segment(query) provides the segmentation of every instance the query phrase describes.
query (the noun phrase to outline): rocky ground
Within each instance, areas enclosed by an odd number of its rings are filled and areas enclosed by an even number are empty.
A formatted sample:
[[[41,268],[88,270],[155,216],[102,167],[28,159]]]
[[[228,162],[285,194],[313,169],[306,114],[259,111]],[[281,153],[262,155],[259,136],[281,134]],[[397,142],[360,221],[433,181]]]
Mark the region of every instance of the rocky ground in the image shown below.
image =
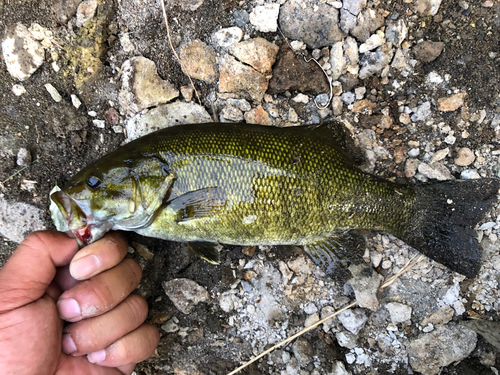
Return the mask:
[[[317,0],[245,1],[173,0],[166,3],[172,43],[184,65],[181,69],[170,48],[160,2],[151,0],[42,0],[35,2],[0,0],[0,28],[4,29],[0,65],[0,223],[2,264],[26,234],[36,229],[53,227],[49,211],[49,191],[57,184],[62,185],[84,165],[127,141],[153,130],[177,124],[218,120],[281,126],[324,123],[336,118],[347,126],[365,157],[365,170],[393,180],[424,181],[500,177],[500,3],[496,0],[465,1],[439,0]],[[369,233],[367,251],[351,269],[352,279],[327,277],[296,248],[231,248],[223,251],[222,265],[213,266],[195,257],[185,245],[129,235],[131,255],[144,267],[144,279],[138,291],[150,303],[150,321],[159,326],[162,338],[156,354],[137,367],[137,374],[225,374],[268,348],[356,299],[360,304],[245,369],[242,373],[295,374],[498,374],[500,369],[500,249],[500,204],[496,205],[476,230],[484,249],[483,269],[475,280],[467,279],[426,258],[390,286],[377,292],[381,282],[398,272],[417,252],[392,236],[381,233]]]

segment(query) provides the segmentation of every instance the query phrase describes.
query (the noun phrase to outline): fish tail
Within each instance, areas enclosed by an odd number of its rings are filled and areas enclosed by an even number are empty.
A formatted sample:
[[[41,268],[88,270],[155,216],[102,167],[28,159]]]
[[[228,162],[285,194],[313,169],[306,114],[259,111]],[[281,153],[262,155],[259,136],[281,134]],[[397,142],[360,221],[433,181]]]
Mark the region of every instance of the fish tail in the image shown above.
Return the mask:
[[[415,189],[416,201],[414,206],[416,213],[405,227],[403,231],[396,235],[404,241],[422,253],[453,270],[470,278],[476,277],[481,267],[482,253],[474,228],[488,211],[496,200],[500,187],[500,179],[485,179],[448,181],[444,182],[424,184]]]

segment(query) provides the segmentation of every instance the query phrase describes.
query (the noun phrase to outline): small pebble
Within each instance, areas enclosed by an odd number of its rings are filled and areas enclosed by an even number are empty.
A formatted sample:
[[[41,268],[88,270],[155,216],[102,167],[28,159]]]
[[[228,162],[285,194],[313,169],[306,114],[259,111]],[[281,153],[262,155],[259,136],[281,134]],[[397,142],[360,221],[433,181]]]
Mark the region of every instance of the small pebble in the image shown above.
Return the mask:
[[[32,160],[31,153],[25,148],[20,148],[17,155],[17,165],[24,167],[28,166],[30,165]]]
[[[462,180],[463,179],[479,179],[480,177],[479,173],[475,170],[465,170],[463,171],[462,171],[460,176]]]
[[[52,98],[55,102],[60,102],[62,99],[61,95],[59,93],[55,88],[54,86],[49,83],[45,84],[46,91],[48,91]]]
[[[12,93],[13,91],[14,95],[19,96],[24,95],[22,94],[26,93],[26,89],[22,85],[18,84],[14,84],[12,87]]]
[[[462,167],[468,166],[474,162],[475,160],[475,155],[469,148],[465,147],[459,149],[457,154],[457,158],[454,159],[455,164],[459,166],[464,166]]]
[[[97,120],[97,119],[92,121],[94,125],[98,128],[105,128],[105,121],[103,120]]]
[[[76,95],[72,94],[71,96],[71,100],[74,107],[77,109],[81,106],[82,102],[80,100]]]

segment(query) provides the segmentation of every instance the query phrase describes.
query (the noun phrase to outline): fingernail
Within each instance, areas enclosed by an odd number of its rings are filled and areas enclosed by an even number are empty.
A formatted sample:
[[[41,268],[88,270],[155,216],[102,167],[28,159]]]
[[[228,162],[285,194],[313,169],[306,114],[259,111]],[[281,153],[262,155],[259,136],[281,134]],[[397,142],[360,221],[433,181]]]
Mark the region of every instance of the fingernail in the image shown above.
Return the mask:
[[[106,356],[106,352],[105,349],[103,349],[101,350],[87,354],[87,357],[88,361],[95,364],[95,363],[99,363],[105,360]]]
[[[64,334],[62,338],[62,347],[63,351],[67,354],[70,354],[76,351],[77,349],[75,344],[72,338],[71,338],[70,334]]]
[[[94,255],[88,255],[84,257],[75,261],[70,264],[70,272],[73,278],[80,280],[88,278],[99,270],[101,266],[101,263],[98,257]]]
[[[58,301],[57,305],[59,313],[60,316],[64,319],[70,319],[78,317],[81,315],[81,310],[79,305],[77,301],[73,299],[63,299]]]

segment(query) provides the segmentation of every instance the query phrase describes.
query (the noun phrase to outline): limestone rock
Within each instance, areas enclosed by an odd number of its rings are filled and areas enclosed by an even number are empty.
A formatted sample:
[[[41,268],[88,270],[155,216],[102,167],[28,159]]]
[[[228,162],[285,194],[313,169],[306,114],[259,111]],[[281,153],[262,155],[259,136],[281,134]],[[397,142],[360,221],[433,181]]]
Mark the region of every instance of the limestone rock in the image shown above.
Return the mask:
[[[456,165],[465,167],[471,164],[475,161],[475,156],[473,152],[468,148],[466,147],[458,149],[457,158],[453,159]]]
[[[36,207],[25,203],[10,201],[0,197],[0,234],[11,241],[19,243],[30,233],[37,230],[45,229],[45,223],[43,220],[44,212]]]
[[[373,311],[377,311],[379,307],[379,303],[376,295],[379,287],[384,278],[370,267],[367,267],[363,265],[353,266],[349,268],[353,276],[348,282],[353,289],[359,306],[363,308],[367,308]]]
[[[320,48],[341,41],[345,35],[338,26],[339,20],[338,10],[318,0],[288,0],[281,8],[279,19],[280,26],[285,36],[290,39],[295,40],[302,40],[312,49]]]
[[[192,102],[188,103],[181,101],[177,101],[173,103],[160,105],[145,114],[139,114],[130,119],[126,124],[127,136],[126,142],[128,142],[157,130],[181,124],[202,123],[211,122],[212,120],[205,108]]]
[[[87,21],[94,17],[96,11],[98,6],[98,1],[96,0],[83,0],[79,5],[77,9],[76,20],[76,26],[79,27],[83,26]]]
[[[163,283],[162,285],[165,292],[172,301],[178,310],[185,314],[189,314],[199,302],[207,302],[209,299],[209,294],[206,289],[190,279],[181,278],[179,279],[174,279]]]
[[[450,97],[445,97],[439,98],[437,102],[437,106],[438,110],[445,112],[451,112],[456,110],[462,106],[464,102],[465,93],[459,93],[449,96]]]
[[[175,88],[170,82],[161,79],[157,72],[156,66],[154,62],[141,56],[138,56],[124,62],[122,69],[122,87],[119,96],[119,101],[122,108],[126,111],[131,109],[136,112],[140,112],[144,109],[168,102],[179,96],[179,92]]]
[[[445,44],[442,42],[423,41],[412,48],[412,51],[416,59],[425,63],[433,62],[441,53],[444,48]]]
[[[194,40],[183,46],[180,50],[179,56],[182,63],[181,67],[184,73],[192,78],[202,80],[208,83],[213,83],[218,77],[216,69],[216,55],[212,48],[199,40]]]
[[[279,47],[263,38],[259,38],[251,39],[234,44],[229,48],[229,52],[240,61],[249,65],[261,73],[265,74],[266,73],[271,72],[273,64],[276,60],[276,56],[279,50]]]
[[[238,27],[231,27],[225,28],[220,30],[213,34],[212,39],[214,43],[220,47],[224,47],[225,48],[229,47],[234,44],[239,42],[243,36],[243,30]]]
[[[412,341],[408,347],[409,358],[412,369],[425,375],[433,375],[438,374],[443,367],[465,358],[474,350],[477,340],[477,336],[475,332],[470,329],[459,325],[450,324],[438,327],[430,333],[424,334],[417,339]]]
[[[78,6],[81,2],[81,0],[56,0],[53,5],[53,9],[56,17],[59,22],[66,24],[75,14],[77,10]]]
[[[391,319],[392,323],[396,324],[398,323],[402,323],[410,321],[411,319],[412,308],[407,305],[395,302],[390,302],[385,305],[385,307],[389,312]]]
[[[270,125],[272,124],[272,120],[269,115],[263,108],[262,106],[259,106],[244,114],[244,117],[246,122],[251,124]]]
[[[268,87],[268,82],[265,76],[258,72],[254,69],[238,61],[233,57],[229,55],[226,55],[220,58],[219,65],[220,76],[219,85],[219,92],[228,92],[237,94],[244,98],[258,101],[262,101],[265,93]]]
[[[359,71],[359,54],[358,45],[355,39],[349,36],[345,40],[343,47],[344,51],[344,56],[346,60],[346,68],[347,72],[353,75],[358,75]]]
[[[342,41],[335,43],[332,47],[330,55],[331,72],[332,80],[336,80],[344,73],[347,64],[347,60],[344,56],[343,49],[344,43]]]
[[[343,9],[347,10],[348,11],[352,14],[357,16],[366,6],[367,4],[367,0],[344,0],[343,3]]]
[[[436,179],[440,181],[449,180],[455,179],[446,166],[439,162],[434,162],[429,164],[425,163],[419,164],[418,169],[419,172],[426,177],[432,179]]]
[[[319,94],[329,91],[329,86],[327,80],[320,68],[312,61],[307,64],[302,57],[294,55],[294,52],[288,49],[283,54],[276,64],[273,70],[273,75],[269,84],[269,89],[268,93],[272,95],[287,91],[310,92],[314,94]]]
[[[45,55],[44,49],[40,43],[36,41],[26,27],[22,24],[18,23],[14,27],[7,29],[6,35],[2,41],[2,53],[9,73],[15,80],[23,81],[29,78],[43,63]]]
[[[438,11],[441,4],[442,0],[417,0],[415,3],[416,10],[424,17],[436,15]]]
[[[249,17],[250,22],[258,31],[265,32],[276,32],[278,24],[277,23],[278,15],[280,11],[280,5],[276,3],[271,4],[267,4],[262,6],[258,6],[254,8]]]
[[[359,79],[365,79],[370,77],[381,72],[391,61],[394,54],[394,49],[390,48],[390,43],[382,46],[374,52],[368,52],[364,54],[362,60],[361,58],[360,64],[362,67],[359,73]]]
[[[348,309],[338,314],[338,318],[342,325],[349,331],[354,334],[358,334],[358,333],[363,327],[368,319],[362,309]]]
[[[358,15],[357,20],[357,25],[350,31],[351,35],[355,37],[359,42],[363,43],[377,30],[384,25],[385,19],[383,10],[378,9],[376,10],[369,8],[363,11]]]

